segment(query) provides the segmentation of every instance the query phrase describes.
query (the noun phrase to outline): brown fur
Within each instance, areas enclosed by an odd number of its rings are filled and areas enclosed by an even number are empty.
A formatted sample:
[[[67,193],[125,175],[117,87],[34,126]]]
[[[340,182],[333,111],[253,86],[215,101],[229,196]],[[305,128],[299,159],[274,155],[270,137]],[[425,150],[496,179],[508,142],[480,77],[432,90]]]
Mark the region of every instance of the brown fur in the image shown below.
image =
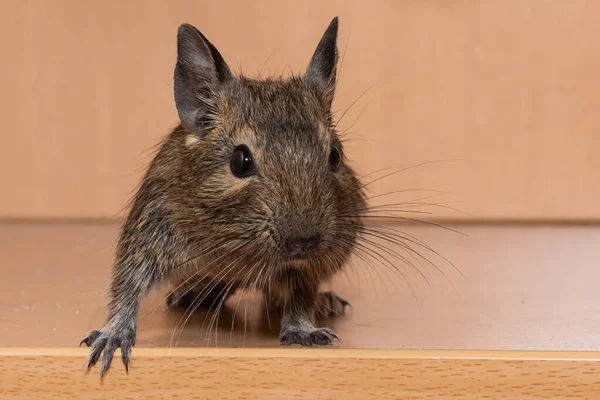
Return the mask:
[[[166,138],[144,177],[136,195],[118,242],[107,325],[100,331],[94,331],[82,341],[92,348],[88,362],[90,368],[104,352],[102,374],[109,368],[115,348],[121,347],[126,369],[134,342],[139,302],[151,288],[168,279],[179,285],[171,299],[173,303],[193,308],[200,303],[215,304],[241,286],[262,290],[270,306],[283,312],[281,344],[327,344],[338,337],[330,330],[316,327],[316,319],[330,312],[341,313],[347,303],[330,292],[318,293],[319,285],[341,269],[351,253],[362,227],[360,212],[366,208],[360,184],[343,157],[343,146],[332,125],[331,104],[335,83],[337,22],[336,18],[327,30],[304,76],[281,79],[256,80],[232,75],[216,49],[193,27],[183,24],[178,35],[178,62],[175,72],[175,97],[182,123]],[[292,235],[316,235],[321,237],[318,251],[302,260],[291,259],[286,252],[285,239]],[[254,157],[256,174],[245,178],[234,177],[230,169],[230,160],[234,147],[246,144]],[[340,151],[342,160],[337,169],[328,164],[332,144]]]

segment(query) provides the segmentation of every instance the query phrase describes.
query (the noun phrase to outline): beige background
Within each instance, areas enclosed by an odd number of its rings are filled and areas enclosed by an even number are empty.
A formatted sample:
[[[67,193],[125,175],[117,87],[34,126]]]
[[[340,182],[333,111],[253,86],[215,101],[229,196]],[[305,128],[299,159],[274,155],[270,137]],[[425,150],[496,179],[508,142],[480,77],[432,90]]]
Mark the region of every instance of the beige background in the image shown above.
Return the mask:
[[[345,53],[336,107],[341,113],[368,88],[374,85],[343,118],[340,128],[349,131],[350,154],[361,174],[394,166],[453,159],[408,170],[373,185],[373,194],[419,187],[453,192],[431,201],[448,202],[471,215],[433,207],[436,218],[580,220],[599,219],[600,173],[600,78],[600,3],[595,1],[308,1],[132,1],[2,0],[0,7],[0,43],[4,56],[0,68],[0,106],[3,128],[0,138],[0,217],[107,218],[122,215],[122,210],[152,153],[152,146],[178,121],[172,98],[172,71],[175,59],[175,36],[178,25],[185,21],[195,24],[219,48],[232,68],[254,75],[262,68],[262,75],[303,70],[331,17],[340,15],[340,50]],[[388,203],[415,198],[406,194],[378,199]]]

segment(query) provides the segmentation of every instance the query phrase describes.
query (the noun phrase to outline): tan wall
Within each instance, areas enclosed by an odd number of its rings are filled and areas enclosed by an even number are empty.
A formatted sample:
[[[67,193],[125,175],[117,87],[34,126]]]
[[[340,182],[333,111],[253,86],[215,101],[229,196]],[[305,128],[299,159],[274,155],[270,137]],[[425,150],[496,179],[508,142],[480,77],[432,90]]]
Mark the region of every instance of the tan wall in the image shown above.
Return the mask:
[[[0,47],[4,55],[0,64],[2,132],[0,136],[0,217],[111,217],[119,214],[151,155],[151,147],[178,121],[171,94],[177,25],[185,21],[193,23],[215,43],[231,66],[254,75],[262,66],[262,75],[302,70],[332,16],[340,15],[340,49],[345,52],[336,107],[341,113],[364,91],[374,85],[345,116],[339,127],[358,133],[348,136],[351,156],[362,173],[394,166],[449,159],[461,161],[435,163],[405,171],[375,184],[373,194],[405,189],[426,188],[454,192],[431,201],[457,201],[451,204],[473,215],[465,218],[530,219],[600,219],[600,31],[600,2],[592,1],[303,1],[159,1],[3,0],[0,4]],[[453,211],[437,209],[436,217],[466,217]],[[378,200],[401,201],[413,198],[405,194]]]

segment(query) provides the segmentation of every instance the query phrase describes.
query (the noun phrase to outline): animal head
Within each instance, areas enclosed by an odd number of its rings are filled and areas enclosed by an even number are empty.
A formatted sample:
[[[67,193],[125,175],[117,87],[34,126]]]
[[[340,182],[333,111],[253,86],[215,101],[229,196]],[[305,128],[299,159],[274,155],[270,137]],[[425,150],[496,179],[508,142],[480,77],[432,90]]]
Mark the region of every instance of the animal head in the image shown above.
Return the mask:
[[[253,79],[233,74],[221,54],[200,31],[188,24],[181,25],[178,32],[177,61],[174,73],[174,97],[182,128],[177,133],[178,158],[177,187],[181,189],[178,198],[191,224],[199,220],[198,229],[223,245],[244,247],[251,254],[286,265],[312,265],[325,268],[339,268],[349,255],[361,227],[360,216],[365,207],[362,189],[351,168],[347,165],[342,142],[336,132],[331,110],[336,84],[338,20],[336,16],[325,31],[303,75],[286,78]]]

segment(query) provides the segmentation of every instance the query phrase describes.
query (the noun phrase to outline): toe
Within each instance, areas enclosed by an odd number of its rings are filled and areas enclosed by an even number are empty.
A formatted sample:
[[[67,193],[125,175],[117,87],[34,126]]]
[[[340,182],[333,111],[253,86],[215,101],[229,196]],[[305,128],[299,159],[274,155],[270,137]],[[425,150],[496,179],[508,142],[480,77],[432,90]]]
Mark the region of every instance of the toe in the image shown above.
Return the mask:
[[[131,352],[131,348],[128,344],[124,344],[121,349],[121,356],[123,364],[127,374],[129,371],[129,367]]]
[[[280,337],[280,344],[284,346],[291,346],[293,343],[292,339],[291,334],[290,332],[284,332]]]
[[[109,369],[112,362],[113,357],[116,350],[120,345],[118,338],[112,337],[108,341],[104,350],[103,355],[101,371],[101,375],[104,376]]]
[[[302,332],[298,335],[300,336],[300,341],[299,339],[300,344],[304,346],[309,347],[313,345],[314,341],[311,336],[311,334],[307,334],[307,332]]]
[[[319,345],[323,346],[331,344],[335,340],[339,339],[337,335],[331,330],[327,328],[321,328],[311,332],[310,336],[313,343]]]
[[[80,347],[83,343],[84,344],[89,347],[93,345],[93,344],[96,340],[101,334],[102,332],[98,330],[94,330],[78,344]]]
[[[346,307],[352,308],[351,304],[347,300],[343,299],[338,296],[336,296],[337,299],[341,305],[342,315],[346,313],[345,312]]]
[[[87,363],[87,368],[88,370],[96,364],[105,347],[107,342],[107,338],[101,337],[96,340],[92,346],[92,349],[88,358]]]

